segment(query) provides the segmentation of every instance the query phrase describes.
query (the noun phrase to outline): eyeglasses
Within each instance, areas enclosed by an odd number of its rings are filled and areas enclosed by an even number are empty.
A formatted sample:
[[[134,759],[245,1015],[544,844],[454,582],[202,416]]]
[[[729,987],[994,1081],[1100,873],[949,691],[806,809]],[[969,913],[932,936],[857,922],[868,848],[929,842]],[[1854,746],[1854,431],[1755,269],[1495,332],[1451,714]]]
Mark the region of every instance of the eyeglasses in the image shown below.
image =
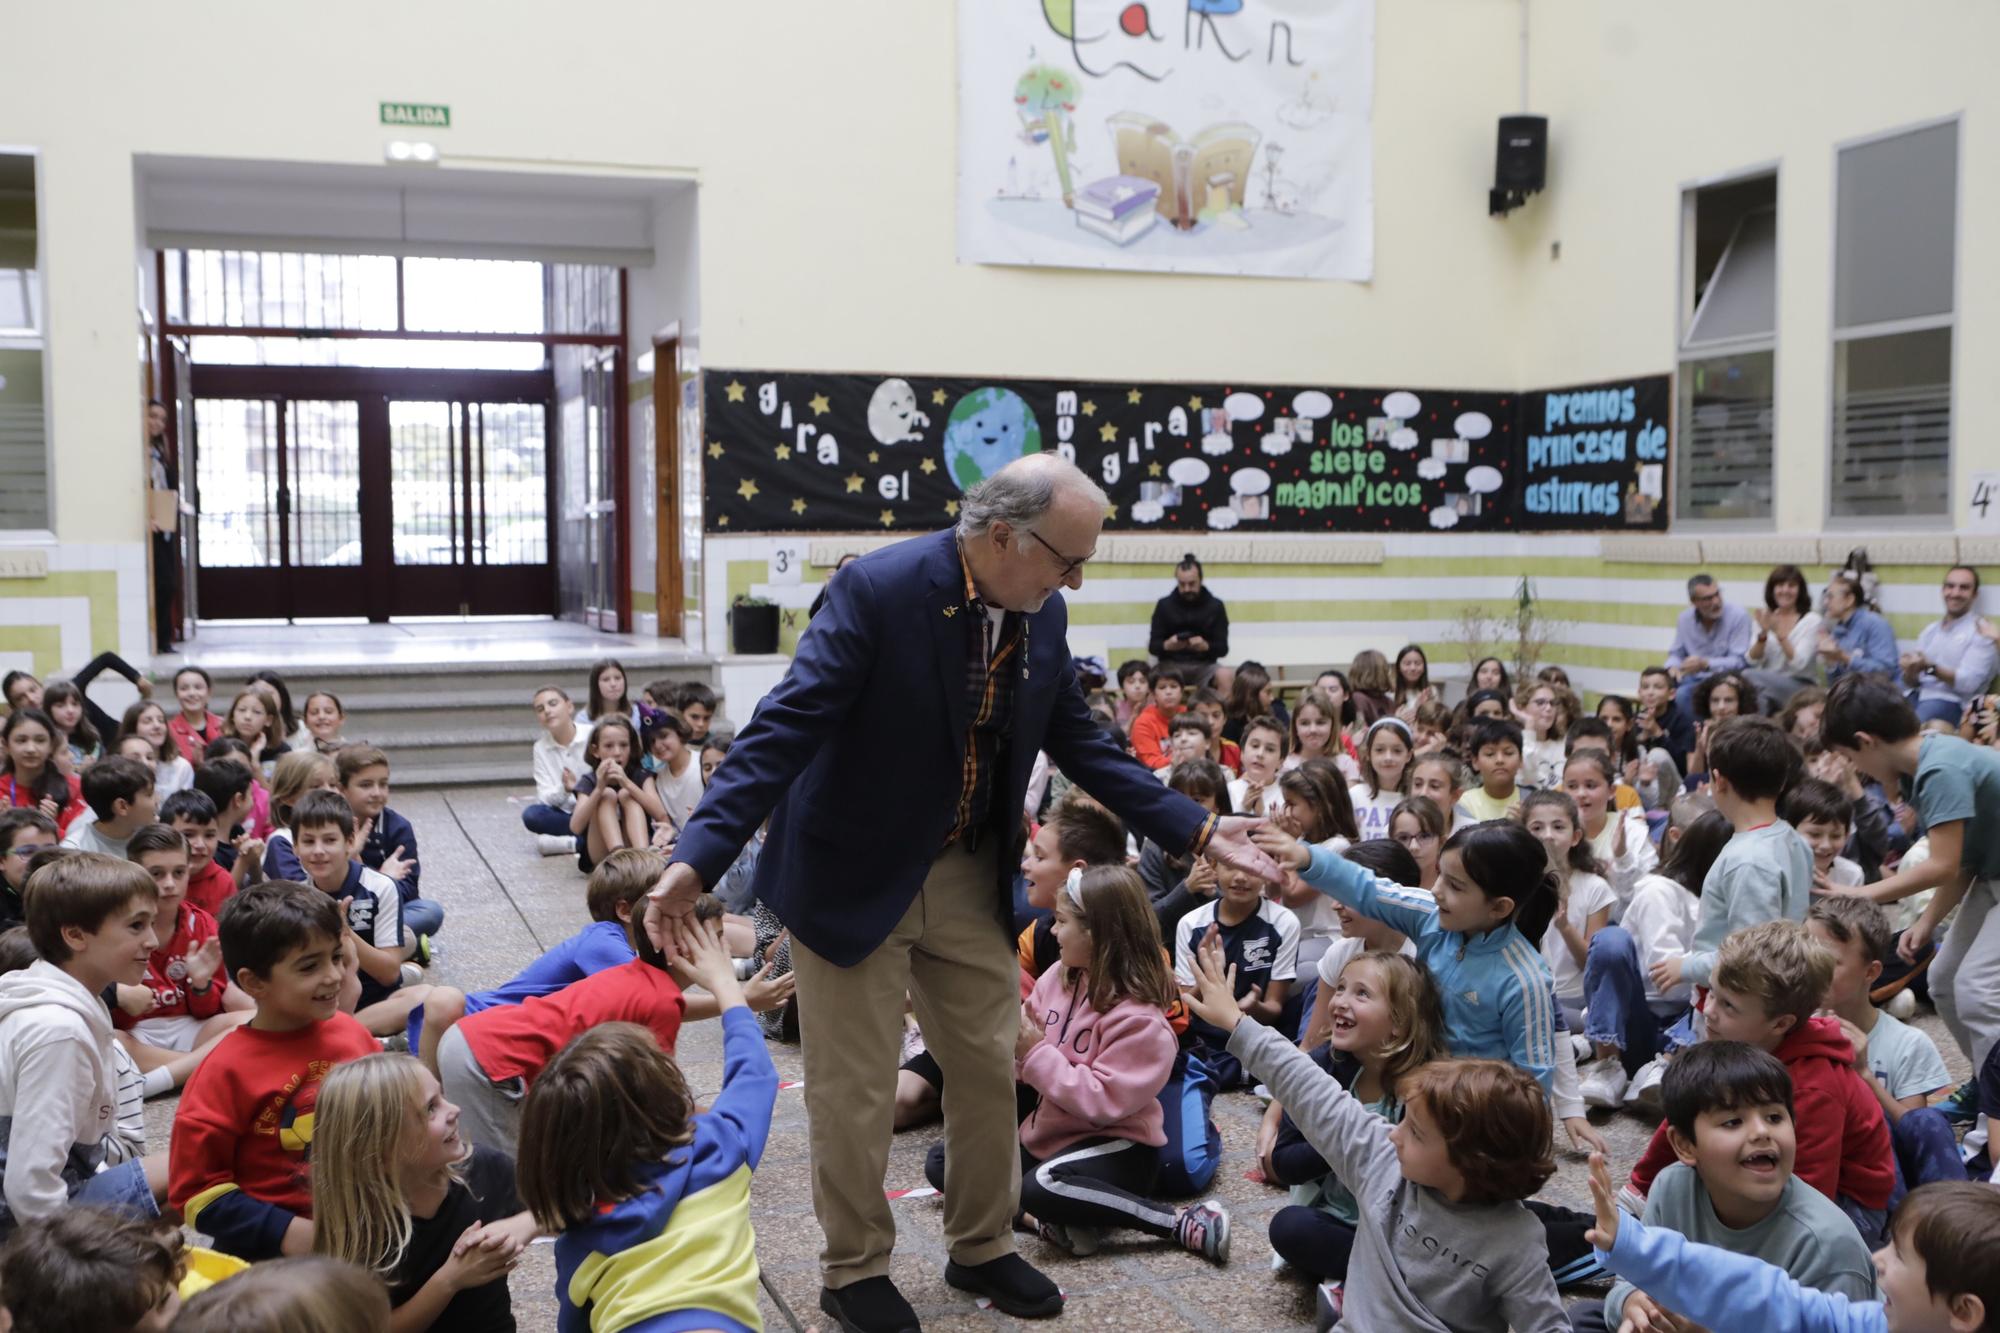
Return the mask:
[[[1438,840],[1437,833],[1419,832],[1396,835],[1395,840],[1407,849],[1412,849],[1423,844]]]
[[[1027,535],[1042,545],[1060,564],[1062,571],[1062,578],[1066,579],[1081,570],[1085,563],[1094,557],[1094,551],[1084,557],[1074,558],[1065,556],[1034,531],[1030,530]]]
[[[38,853],[52,849],[57,844],[30,844],[28,845],[18,845],[8,850],[5,854],[25,860],[30,860]]]

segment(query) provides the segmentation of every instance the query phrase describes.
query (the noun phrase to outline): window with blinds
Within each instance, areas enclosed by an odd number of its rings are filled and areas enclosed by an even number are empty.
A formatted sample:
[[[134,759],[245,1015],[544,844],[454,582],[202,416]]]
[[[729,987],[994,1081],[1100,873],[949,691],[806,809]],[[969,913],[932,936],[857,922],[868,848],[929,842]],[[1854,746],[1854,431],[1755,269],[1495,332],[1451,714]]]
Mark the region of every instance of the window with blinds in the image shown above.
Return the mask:
[[[1773,511],[1774,374],[1777,277],[1776,176],[1764,175],[1688,191],[1683,200],[1683,250],[1689,261],[1683,296],[1677,387],[1678,446],[1675,473],[1675,515],[1678,520],[1769,521]]]
[[[1958,124],[1953,120],[1855,144],[1839,151],[1836,186],[1832,435],[1829,468],[1829,511],[1834,517],[1939,517],[1949,512],[1958,155]]]
[[[43,380],[45,321],[39,285],[35,155],[0,152],[0,530],[38,530],[50,527],[48,434]]]

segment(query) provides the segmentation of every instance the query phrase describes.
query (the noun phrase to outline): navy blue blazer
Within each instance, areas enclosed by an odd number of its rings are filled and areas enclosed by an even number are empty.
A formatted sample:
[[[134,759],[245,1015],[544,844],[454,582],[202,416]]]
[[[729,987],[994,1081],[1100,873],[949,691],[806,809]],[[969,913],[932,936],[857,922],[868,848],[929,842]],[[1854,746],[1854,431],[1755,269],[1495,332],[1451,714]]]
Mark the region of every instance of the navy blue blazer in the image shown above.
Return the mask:
[[[706,886],[715,886],[767,813],[772,824],[756,867],[755,892],[808,948],[840,966],[854,966],[882,943],[908,910],[954,822],[970,713],[967,679],[970,644],[962,567],[952,531],[907,540],[865,555],[830,581],[824,610],[810,621],[789,670],[740,732],[677,844],[673,859],[693,866]],[[1046,749],[1055,765],[1146,837],[1174,849],[1189,846],[1209,814],[1116,747],[1090,714],[1070,664],[1066,606],[1059,592],[1028,619],[1026,675],[1017,681],[1012,733],[992,793],[997,826],[1012,836],[1000,848],[999,880],[1010,886],[1020,858],[1019,816],[1035,754]]]

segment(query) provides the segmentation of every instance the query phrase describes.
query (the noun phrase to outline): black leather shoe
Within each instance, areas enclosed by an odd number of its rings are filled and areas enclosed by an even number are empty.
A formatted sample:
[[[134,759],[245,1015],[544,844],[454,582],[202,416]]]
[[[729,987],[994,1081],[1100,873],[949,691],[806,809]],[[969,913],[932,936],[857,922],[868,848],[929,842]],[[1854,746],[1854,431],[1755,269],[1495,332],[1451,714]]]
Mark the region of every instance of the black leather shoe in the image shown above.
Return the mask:
[[[1060,1314],[1064,1306],[1064,1296],[1054,1283],[1015,1253],[972,1267],[948,1262],[945,1271],[946,1282],[951,1286],[987,1297],[998,1310],[1018,1318],[1037,1319],[1052,1318]]]
[[[848,1333],[921,1333],[921,1326],[913,1310],[888,1277],[881,1276],[863,1280],[839,1289],[823,1288],[820,1301],[821,1310],[835,1319],[840,1327]]]

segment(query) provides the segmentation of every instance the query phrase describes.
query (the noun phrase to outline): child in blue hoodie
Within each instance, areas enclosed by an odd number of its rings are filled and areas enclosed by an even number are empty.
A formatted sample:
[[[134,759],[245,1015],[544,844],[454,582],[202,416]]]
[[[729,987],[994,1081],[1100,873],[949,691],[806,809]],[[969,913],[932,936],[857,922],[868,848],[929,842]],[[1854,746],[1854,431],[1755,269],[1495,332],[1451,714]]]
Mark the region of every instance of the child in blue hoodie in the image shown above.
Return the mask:
[[[571,1041],[536,1078],[523,1106],[517,1165],[517,1189],[543,1231],[554,1233],[560,1331],[633,1328],[745,1331],[761,1328],[758,1306],[759,1271],[749,1213],[750,1180],[765,1145],[779,1079],[725,949],[705,924],[677,925],[672,969],[678,981],[707,988],[723,1010],[724,1084],[708,1111],[698,1113],[680,1071],[645,1028],[623,1023],[602,1024]]]
[[[1891,1221],[1888,1243],[1872,1255],[1883,1301],[1862,1301],[1805,1287],[1779,1268],[1756,1258],[1689,1241],[1681,1234],[1621,1215],[1605,1158],[1592,1154],[1591,1187],[1597,1223],[1588,1236],[1614,1274],[1643,1288],[1662,1307],[1702,1326],[1717,1329],[1759,1329],[1771,1333],[1975,1333],[2000,1327],[2000,1191],[1985,1183],[1943,1182],[1921,1186],[1906,1197]]]
[[[1395,885],[1324,847],[1309,847],[1268,825],[1252,834],[1256,843],[1284,867],[1297,870],[1305,882],[1361,915],[1382,921],[1408,937],[1443,994],[1446,1047],[1456,1056],[1506,1060],[1528,1071],[1548,1090],[1558,1061],[1558,1026],[1551,978],[1538,944],[1557,907],[1556,879],[1545,849],[1523,826],[1509,822],[1493,822],[1462,829],[1444,844],[1432,892]]]

